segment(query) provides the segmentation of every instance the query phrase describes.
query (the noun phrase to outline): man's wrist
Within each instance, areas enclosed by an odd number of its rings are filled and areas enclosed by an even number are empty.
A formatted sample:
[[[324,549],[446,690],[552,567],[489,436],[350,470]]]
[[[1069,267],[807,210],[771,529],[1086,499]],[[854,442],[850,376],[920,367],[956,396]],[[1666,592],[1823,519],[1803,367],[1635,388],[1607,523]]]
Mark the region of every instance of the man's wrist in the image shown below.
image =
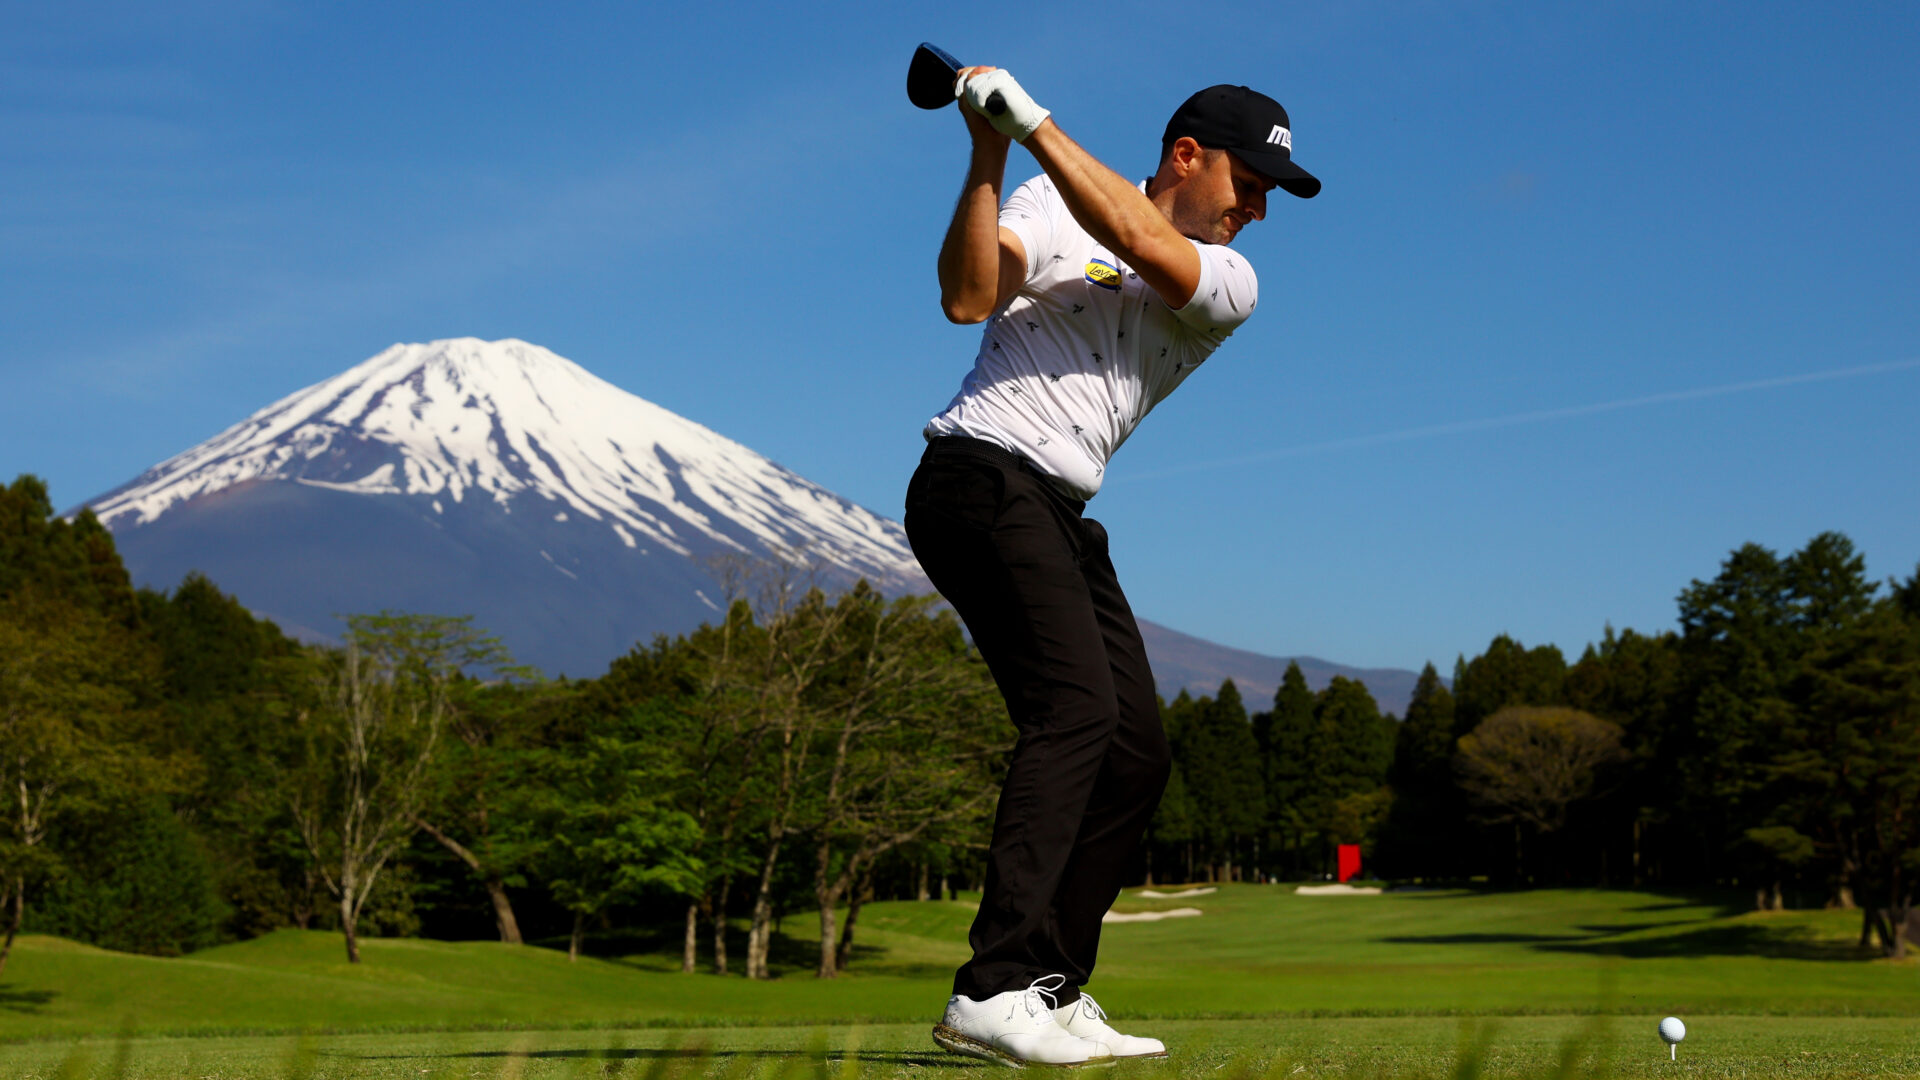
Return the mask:
[[[977,163],[998,163],[1004,165],[1010,153],[1011,140],[994,132],[989,132],[987,136],[975,136],[972,145],[972,158]]]

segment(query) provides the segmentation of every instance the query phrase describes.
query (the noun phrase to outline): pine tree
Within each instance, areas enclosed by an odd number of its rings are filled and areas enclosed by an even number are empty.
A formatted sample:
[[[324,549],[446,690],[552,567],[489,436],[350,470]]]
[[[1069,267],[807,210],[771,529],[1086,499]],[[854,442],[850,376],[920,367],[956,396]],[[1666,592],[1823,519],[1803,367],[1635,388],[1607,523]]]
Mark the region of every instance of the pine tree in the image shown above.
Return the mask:
[[[1312,766],[1311,785],[1303,801],[1308,809],[1308,820],[1320,839],[1319,862],[1323,870],[1329,863],[1334,834],[1349,831],[1341,825],[1352,817],[1351,806],[1342,804],[1352,796],[1371,795],[1384,785],[1392,760],[1395,734],[1394,721],[1382,716],[1373,697],[1362,682],[1337,675],[1316,697],[1309,757]]]
[[[1624,730],[1629,760],[1617,768],[1618,786],[1596,799],[1568,832],[1568,848],[1586,852],[1588,865],[1575,871],[1606,886],[1622,875],[1635,886],[1658,874],[1650,854],[1648,831],[1670,824],[1665,810],[1679,798],[1673,767],[1674,743],[1679,729],[1678,700],[1683,672],[1679,637],[1671,631],[1652,636],[1606,627],[1600,643],[1588,646],[1566,677],[1566,694],[1569,705],[1619,724]]]
[[[1391,874],[1429,878],[1457,873],[1465,853],[1458,842],[1463,807],[1454,783],[1451,763],[1454,752],[1454,698],[1430,662],[1423,669],[1411,697],[1406,715],[1395,734],[1394,754],[1388,777],[1394,800],[1382,836],[1378,863]]]
[[[1863,909],[1862,946],[1875,937],[1886,956],[1900,958],[1906,954],[1920,880],[1920,626],[1887,600],[1825,636],[1808,654],[1788,694],[1799,704],[1798,723],[1779,740],[1770,762],[1778,815],[1774,820],[1812,841],[1816,853],[1838,864],[1838,871]]]
[[[1315,699],[1297,663],[1291,661],[1275,694],[1273,709],[1255,719],[1255,735],[1260,757],[1263,784],[1266,829],[1279,856],[1282,872],[1298,874],[1303,868],[1302,854],[1310,828],[1305,798],[1311,786]]]
[[[1396,745],[1391,778],[1396,787],[1409,791],[1446,785],[1450,780],[1450,760],[1453,752],[1455,700],[1430,661],[1422,670],[1410,699],[1406,716],[1396,733]]]
[[[1370,790],[1384,782],[1391,763],[1395,731],[1390,720],[1382,716],[1373,697],[1362,682],[1337,675],[1317,697],[1314,716],[1316,736],[1312,755],[1317,786],[1335,797]]]
[[[197,572],[168,594],[142,589],[138,595],[141,622],[159,655],[164,699],[152,744],[161,753],[191,759],[197,765],[193,779],[174,799],[174,809],[195,829],[214,857],[220,894],[231,909],[232,929],[249,936],[285,925],[312,904],[306,861],[294,854],[301,846],[277,786],[278,761],[290,750],[291,719],[312,675],[300,648],[272,623],[260,619]]]
[[[1562,705],[1566,666],[1563,654],[1554,645],[1543,645],[1530,650],[1504,633],[1493,638],[1485,652],[1474,660],[1457,664],[1452,690],[1456,705],[1454,736],[1462,735],[1499,709],[1511,705]]]
[[[31,590],[50,602],[74,604],[130,628],[138,622],[131,580],[118,554],[110,534],[86,508],[70,523],[56,516],[44,481],[22,473],[11,486],[0,487],[0,599]]]
[[[1239,853],[1259,830],[1264,810],[1259,771],[1259,751],[1237,688],[1230,678],[1222,686],[1218,695],[1197,709],[1187,740],[1187,789],[1196,812],[1195,827],[1222,880],[1232,880]]]
[[[1890,583],[1892,599],[1897,609],[1910,619],[1920,620],[1920,567],[1916,567],[1915,573],[1903,583],[1897,580]]]
[[[1180,764],[1176,762],[1171,769],[1167,786],[1150,825],[1147,845],[1149,881],[1191,880],[1195,813]]]

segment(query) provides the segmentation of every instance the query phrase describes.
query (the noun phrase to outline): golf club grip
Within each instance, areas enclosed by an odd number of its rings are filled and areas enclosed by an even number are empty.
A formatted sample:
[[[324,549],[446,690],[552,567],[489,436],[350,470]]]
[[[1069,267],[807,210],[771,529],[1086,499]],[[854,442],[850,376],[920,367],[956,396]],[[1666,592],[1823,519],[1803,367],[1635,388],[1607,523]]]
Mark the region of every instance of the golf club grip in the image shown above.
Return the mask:
[[[1007,107],[1003,96],[1000,92],[996,91],[990,95],[985,104],[986,112],[994,117],[1004,114]]]

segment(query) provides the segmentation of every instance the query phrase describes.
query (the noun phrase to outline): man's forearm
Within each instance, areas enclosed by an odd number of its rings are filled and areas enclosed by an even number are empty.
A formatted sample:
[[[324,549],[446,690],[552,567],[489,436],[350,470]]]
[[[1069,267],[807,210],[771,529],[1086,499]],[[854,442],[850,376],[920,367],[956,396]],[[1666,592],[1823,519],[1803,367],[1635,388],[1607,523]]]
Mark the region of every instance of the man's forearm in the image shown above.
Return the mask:
[[[938,268],[943,310],[951,322],[976,323],[989,316],[997,305],[1000,276],[999,212],[1008,145],[1004,140],[974,140],[967,179],[940,253]]]
[[[1172,225],[1165,215],[1134,185],[1078,145],[1049,118],[1022,142],[1057,186],[1074,219],[1089,235],[1119,255],[1176,307],[1184,305],[1200,281],[1198,259],[1189,242]]]

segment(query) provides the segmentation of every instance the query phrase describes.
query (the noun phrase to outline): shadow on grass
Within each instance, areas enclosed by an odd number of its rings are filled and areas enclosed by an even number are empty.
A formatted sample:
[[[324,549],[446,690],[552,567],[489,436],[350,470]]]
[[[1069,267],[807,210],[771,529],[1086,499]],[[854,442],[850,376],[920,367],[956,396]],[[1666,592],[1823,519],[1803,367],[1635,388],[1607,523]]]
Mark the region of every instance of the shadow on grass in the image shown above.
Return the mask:
[[[1596,936],[1613,936],[1655,929],[1684,925],[1688,923],[1710,921],[1708,918],[1660,922],[1623,923],[1615,924],[1577,924],[1574,929]]]
[[[5,984],[0,984],[0,1008],[8,1011],[32,1014],[37,1014],[57,996],[57,991],[40,989],[32,990],[16,990]]]
[[[1715,890],[1700,892],[1672,891],[1646,889],[1636,891],[1666,898],[1661,900],[1622,909],[1626,913],[1638,914],[1699,909],[1706,909],[1705,919],[1731,918],[1752,911],[1751,894],[1725,890]]]
[[[1652,902],[1621,908],[1622,912],[1634,914],[1701,909],[1707,912],[1700,917],[1708,919],[1733,917],[1751,910],[1750,895],[1724,890],[1689,891],[1648,888],[1583,888],[1579,891],[1622,893],[1659,898]],[[1482,882],[1436,884],[1430,890],[1388,891],[1397,900],[1424,902],[1456,901],[1467,897],[1524,896],[1529,894],[1561,891],[1549,886],[1533,887],[1489,884]]]
[[[1873,950],[1862,950],[1852,943],[1820,937],[1811,928],[1747,925],[1706,927],[1626,940],[1608,940],[1640,931],[1686,924],[1679,923],[1577,926],[1586,933],[1560,934],[1490,933],[1388,936],[1379,940],[1400,944],[1457,944],[1461,945],[1520,944],[1540,951],[1638,959],[1722,956],[1743,956],[1830,961],[1850,961],[1873,957]]]
[[[818,1049],[721,1049],[677,1047],[638,1048],[609,1047],[536,1050],[487,1050],[466,1052],[381,1055],[352,1053],[340,1051],[320,1051],[319,1056],[359,1061],[530,1059],[640,1060],[659,1061],[750,1060],[754,1059],[813,1062],[856,1060],[860,1062],[922,1067],[991,1068],[988,1063],[929,1050],[925,1053],[874,1051],[822,1054]]]
[[[1376,939],[1386,943],[1401,944],[1482,945],[1493,944],[1517,944],[1538,945],[1550,943],[1582,940],[1593,935],[1530,934],[1520,933],[1458,933],[1452,934],[1418,935],[1393,935]]]
[[[679,971],[681,940],[680,934],[641,929],[606,932],[590,939],[587,954],[627,967],[649,971]],[[776,931],[768,942],[768,968],[771,978],[814,975],[819,961],[818,940],[801,940]],[[855,942],[845,970],[849,972],[872,972],[890,975],[951,975],[952,965],[885,964],[887,949]],[[731,975],[738,976],[744,972],[747,938],[744,928],[731,927],[727,938]],[[701,962],[696,970],[711,973],[710,935],[703,934],[699,941]]]
[[[1472,933],[1390,936],[1379,939],[1384,942],[1402,944],[1522,944],[1539,946],[1593,940],[1625,934],[1680,925],[1674,922],[1648,922],[1650,923],[1581,925],[1573,928],[1583,933]]]
[[[1544,951],[1637,958],[1658,958],[1724,956],[1745,956],[1826,961],[1855,961],[1877,955],[1871,950],[1861,950],[1852,942],[1819,937],[1811,928],[1740,925],[1707,927],[1635,940],[1545,943],[1535,946]]]

